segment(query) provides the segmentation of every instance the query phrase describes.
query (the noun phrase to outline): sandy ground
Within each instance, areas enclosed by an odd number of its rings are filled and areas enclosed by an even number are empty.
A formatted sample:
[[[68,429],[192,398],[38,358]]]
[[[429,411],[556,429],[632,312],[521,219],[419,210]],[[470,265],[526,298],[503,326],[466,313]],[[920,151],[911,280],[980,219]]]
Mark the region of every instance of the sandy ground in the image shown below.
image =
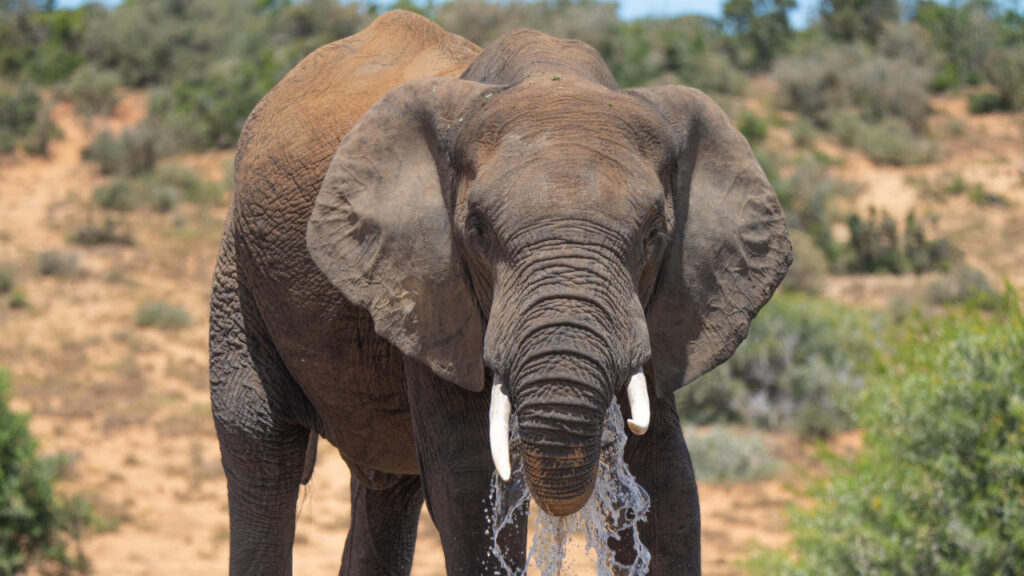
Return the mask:
[[[111,117],[84,122],[67,104],[58,104],[52,113],[65,138],[53,143],[50,158],[0,157],[0,263],[13,269],[30,306],[23,310],[0,306],[0,363],[13,373],[16,409],[33,411],[32,427],[45,453],[63,452],[70,456],[69,477],[61,489],[86,494],[105,524],[104,531],[88,536],[82,544],[98,575],[225,574],[228,556],[228,520],[225,485],[210,414],[206,355],[209,288],[225,207],[181,205],[165,215],[142,210],[116,218],[133,239],[132,245],[78,246],[67,240],[78,227],[101,223],[109,216],[90,207],[92,190],[106,180],[81,159],[81,150],[102,128],[119,129],[145,116],[145,95],[128,92]],[[865,188],[855,202],[859,210],[879,204],[898,216],[912,208],[939,213],[939,227],[965,250],[968,261],[996,280],[1003,277],[1024,285],[1024,155],[1020,116],[967,117],[962,99],[937,102],[937,122],[959,122],[964,126],[943,163],[905,169],[875,167],[853,153],[838,171]],[[784,512],[807,471],[806,458],[791,446],[793,469],[778,480],[738,485],[701,485],[705,574],[716,576],[742,574],[740,561],[756,546],[779,547],[787,543]],[[323,444],[312,483],[301,494],[295,550],[296,574],[336,574],[348,525],[348,472],[335,450]],[[957,197],[941,203],[921,198],[906,175],[934,176],[955,170],[1012,200],[1010,207],[979,207]],[[882,306],[895,293],[917,294],[930,277],[842,277],[829,281],[826,293],[836,299]],[[138,304],[155,298],[185,308],[193,320],[189,327],[169,331],[135,326]],[[419,576],[443,575],[443,558],[435,529],[424,512],[413,573]],[[233,153],[221,152],[171,159],[215,179],[223,177]],[[36,261],[45,251],[57,251],[77,261],[74,270],[60,276],[41,276]],[[592,574],[581,557],[576,572]]]

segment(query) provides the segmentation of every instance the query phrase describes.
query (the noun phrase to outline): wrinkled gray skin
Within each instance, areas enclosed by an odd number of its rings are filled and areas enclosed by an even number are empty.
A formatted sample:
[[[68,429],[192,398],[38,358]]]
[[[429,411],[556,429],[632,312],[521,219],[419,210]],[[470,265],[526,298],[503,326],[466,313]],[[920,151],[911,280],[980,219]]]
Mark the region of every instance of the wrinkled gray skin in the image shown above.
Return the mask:
[[[440,530],[448,574],[492,574],[485,503],[493,470],[487,439],[490,377],[501,374],[519,419],[528,483],[539,505],[557,516],[580,509],[593,488],[603,414],[632,372],[644,368],[651,398],[651,429],[626,444],[626,463],[652,496],[652,509],[641,536],[653,555],[651,574],[675,576],[700,572],[699,511],[693,473],[672,400],[672,392],[726,359],[745,336],[750,320],[771,295],[791,261],[783,214],[749,147],[716,105],[700,92],[679,86],[621,91],[596,52],[583,44],[527,31],[511,32],[485,51],[413,14],[390,11],[358,35],[324,47],[303,61],[255,109],[240,138],[235,193],[215,274],[211,310],[211,383],[213,407],[229,489],[232,574],[290,574],[297,490],[311,472],[318,435],[336,445],[352,471],[352,523],[341,566],[341,574],[409,574],[422,499]],[[525,525],[502,543],[524,559]]]

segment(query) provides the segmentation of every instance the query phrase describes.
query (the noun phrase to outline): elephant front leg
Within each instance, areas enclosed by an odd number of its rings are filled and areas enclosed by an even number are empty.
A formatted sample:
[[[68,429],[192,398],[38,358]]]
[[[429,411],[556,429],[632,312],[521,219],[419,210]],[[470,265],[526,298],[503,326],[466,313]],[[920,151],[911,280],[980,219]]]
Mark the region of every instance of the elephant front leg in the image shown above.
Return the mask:
[[[641,486],[647,490],[651,498],[651,504],[646,523],[640,524],[640,538],[651,552],[650,576],[673,576],[696,575],[701,574],[700,533],[700,516],[697,487],[690,457],[686,447],[676,409],[670,398],[666,401],[656,397],[651,389],[651,426],[644,436],[630,435],[624,454],[625,461]],[[634,557],[631,540],[627,538],[629,545],[616,550],[619,559],[630,563]]]
[[[478,576],[482,574],[504,574],[491,552],[489,492],[493,470],[488,439],[489,394],[469,392],[439,378],[421,364],[413,360],[406,360],[410,403],[420,471],[429,511],[441,537],[448,575]],[[504,560],[519,574],[525,563],[526,539],[526,523],[524,519],[516,526],[502,531],[499,546],[509,552]]]

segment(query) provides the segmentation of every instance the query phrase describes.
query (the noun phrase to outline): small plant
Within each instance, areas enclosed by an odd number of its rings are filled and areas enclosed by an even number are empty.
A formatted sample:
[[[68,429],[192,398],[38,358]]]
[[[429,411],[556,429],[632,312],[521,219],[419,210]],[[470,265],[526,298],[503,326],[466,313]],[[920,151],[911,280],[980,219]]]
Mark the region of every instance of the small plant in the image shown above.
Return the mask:
[[[100,69],[93,64],[89,63],[77,68],[60,92],[60,96],[72,102],[79,113],[89,116],[97,114],[110,114],[117,102],[116,90],[122,84],[119,75],[115,72]]]
[[[15,284],[15,276],[13,270],[5,266],[0,266],[0,294],[4,294],[12,290]]]
[[[794,260],[787,273],[782,286],[786,289],[791,289],[813,295],[820,293],[824,280],[828,273],[828,262],[824,253],[815,243],[812,237],[801,230],[794,229],[789,232],[794,255]]]
[[[8,304],[11,309],[23,309],[28,308],[29,304],[26,296],[24,292],[20,290],[16,290],[9,296]]]
[[[767,135],[768,127],[766,121],[757,115],[748,111],[744,111],[741,115],[737,128],[751,143],[761,142]]]
[[[793,123],[790,128],[792,138],[795,145],[801,148],[809,148],[813,147],[817,135],[814,124],[804,119],[800,119]]]
[[[219,204],[223,201],[224,191],[220,186],[203,180],[192,170],[183,166],[161,166],[154,175],[152,185],[156,188],[168,188],[176,190],[179,198],[191,203],[203,205],[212,205]]]
[[[1006,101],[1000,95],[986,92],[980,93],[973,93],[968,96],[968,109],[971,114],[984,114],[1008,109],[1009,107]]]
[[[56,250],[50,250],[39,254],[37,257],[37,270],[40,275],[44,276],[67,277],[72,276],[77,270],[78,258],[76,253]]]
[[[192,322],[191,317],[186,310],[161,300],[155,300],[142,303],[137,310],[135,320],[136,325],[142,327],[153,327],[168,330],[184,328],[190,326]]]
[[[113,181],[94,190],[93,197],[93,202],[101,208],[120,211],[128,211],[133,210],[136,206],[137,201],[136,194],[136,188],[133,181],[123,178],[115,178]]]
[[[97,224],[90,213],[84,224],[73,231],[69,238],[70,242],[86,246],[92,246],[106,244],[113,244],[130,245],[134,243],[133,237],[125,224],[121,221],[108,216],[104,218],[102,224]]]
[[[725,483],[761,480],[771,477],[780,469],[780,461],[773,456],[762,435],[754,431],[746,430],[742,431],[722,426],[713,426],[707,429],[688,429],[685,433],[687,448],[691,457],[697,479],[702,482]]]
[[[1005,207],[1010,205],[1010,201],[1006,196],[993,192],[989,191],[980,183],[976,183],[968,189],[968,199],[974,204],[981,206],[996,206]]]
[[[103,174],[132,177],[154,170],[160,149],[159,135],[155,126],[148,123],[144,123],[137,127],[126,130],[117,136],[108,131],[101,132],[91,144],[82,151],[83,158],[97,163]]]
[[[935,305],[968,304],[984,309],[993,309],[998,303],[1000,294],[994,290],[983,273],[976,269],[967,265],[961,265],[956,267],[944,277],[934,281],[927,286],[925,296],[928,302]]]

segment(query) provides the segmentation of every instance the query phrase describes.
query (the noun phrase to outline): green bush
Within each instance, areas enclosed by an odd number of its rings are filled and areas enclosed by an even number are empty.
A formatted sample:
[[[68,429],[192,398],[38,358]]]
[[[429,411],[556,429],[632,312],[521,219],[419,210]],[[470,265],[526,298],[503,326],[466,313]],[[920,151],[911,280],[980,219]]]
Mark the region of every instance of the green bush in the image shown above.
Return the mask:
[[[737,126],[738,130],[753,144],[762,141],[767,135],[768,129],[767,122],[759,116],[752,112],[744,111],[741,115]]]
[[[1018,110],[1024,109],[1024,44],[1000,50],[993,54],[987,63],[986,69],[988,78],[995,86],[1006,108]]]
[[[53,484],[58,478],[58,462],[54,459],[40,458],[37,454],[37,441],[30,435],[27,416],[13,413],[8,407],[10,383],[7,371],[0,371],[0,519],[0,574],[21,574],[31,566],[57,568],[61,574],[85,573],[86,563],[80,551],[74,555],[69,554],[68,540],[77,540],[89,513],[61,500],[54,492]]]
[[[803,148],[812,148],[816,137],[816,130],[814,124],[804,119],[799,119],[790,126],[790,129],[794,144],[798,147]]]
[[[829,262],[836,263],[840,256],[840,247],[833,238],[832,227],[839,219],[836,202],[856,194],[856,185],[829,176],[827,165],[810,155],[801,156],[796,162],[789,177],[784,179],[780,174],[778,155],[759,154],[758,158],[777,194],[787,216],[788,223],[791,228],[805,231],[825,254]]]
[[[865,152],[872,161],[879,164],[898,165],[911,165],[929,162],[934,159],[937,151],[933,141],[915,133],[908,123],[899,118],[891,117],[876,123],[863,121],[859,115],[843,113],[837,116],[835,131],[845,145],[853,146]]]
[[[916,217],[916,213],[912,210],[907,215],[904,228],[904,250],[905,262],[911,271],[918,273],[936,270],[947,271],[952,263],[960,259],[961,255],[960,251],[946,238],[928,239],[923,226]]]
[[[117,89],[121,84],[121,79],[116,72],[101,69],[90,63],[77,68],[60,92],[61,96],[71,102],[79,112],[86,115],[109,114],[117,103]]]
[[[107,131],[101,132],[88,147],[82,151],[83,158],[98,163],[102,174],[113,174],[130,177],[152,171],[155,167],[158,157],[167,151],[157,126],[150,122],[144,122],[138,126],[124,131],[119,136]]]
[[[0,91],[0,125],[16,137],[25,136],[36,122],[37,118],[43,108],[41,96],[35,87],[25,82],[13,89]]]
[[[0,294],[4,294],[12,290],[15,284],[15,274],[11,268],[4,266],[0,266]]]
[[[984,274],[978,270],[967,265],[961,265],[956,267],[944,277],[934,281],[927,286],[925,296],[929,303],[937,305],[967,304],[984,309],[993,309],[998,303],[1000,294],[990,284]]]
[[[827,259],[824,253],[815,243],[814,239],[804,231],[792,228],[789,233],[794,255],[794,260],[787,273],[782,285],[786,289],[794,290],[813,295],[819,294],[822,289],[825,278],[829,272]]]
[[[224,188],[214,183],[205,181],[197,174],[193,170],[180,166],[169,165],[160,167],[153,176],[153,186],[175,189],[182,200],[190,203],[204,205],[216,205],[222,203],[224,198]]]
[[[50,250],[40,253],[37,257],[37,270],[40,275],[45,276],[67,277],[77,273],[78,258],[75,253],[56,250]]]
[[[136,325],[142,327],[154,327],[167,330],[184,328],[190,326],[192,322],[191,317],[186,310],[161,300],[144,302],[137,309],[135,320]]]
[[[114,180],[94,190],[93,195],[93,202],[101,208],[120,211],[130,211],[136,208],[137,202],[137,196],[136,187],[133,181],[125,178],[115,178]]]
[[[876,328],[868,316],[822,300],[786,293],[778,293],[753,321],[747,338],[728,361],[679,392],[676,399],[681,419],[689,423],[737,422],[773,429],[791,429],[806,437],[826,436],[850,426],[850,402],[861,387],[874,356]]]
[[[1001,95],[988,92],[981,92],[977,93],[972,93],[968,95],[968,109],[971,114],[985,114],[993,112],[1005,110],[1009,108],[1008,104]]]
[[[726,483],[762,480],[773,476],[781,467],[780,461],[772,455],[767,443],[761,434],[752,430],[741,430],[717,425],[706,429],[688,428],[685,434],[687,448],[691,458],[697,479],[702,482]]]
[[[857,423],[865,429],[864,448],[852,463],[838,462],[833,476],[814,492],[815,504],[795,512],[791,548],[757,562],[762,574],[831,575],[918,575],[1017,574],[1024,563],[1024,348],[1024,321],[1016,296],[1005,297],[997,314],[941,317],[910,322],[894,336],[889,364],[869,387],[857,410]]]
[[[134,243],[134,239],[126,223],[122,220],[107,216],[103,218],[102,223],[97,223],[90,212],[86,217],[85,222],[76,228],[69,237],[70,242],[87,246],[92,246],[106,244],[113,244],[130,245]]]

